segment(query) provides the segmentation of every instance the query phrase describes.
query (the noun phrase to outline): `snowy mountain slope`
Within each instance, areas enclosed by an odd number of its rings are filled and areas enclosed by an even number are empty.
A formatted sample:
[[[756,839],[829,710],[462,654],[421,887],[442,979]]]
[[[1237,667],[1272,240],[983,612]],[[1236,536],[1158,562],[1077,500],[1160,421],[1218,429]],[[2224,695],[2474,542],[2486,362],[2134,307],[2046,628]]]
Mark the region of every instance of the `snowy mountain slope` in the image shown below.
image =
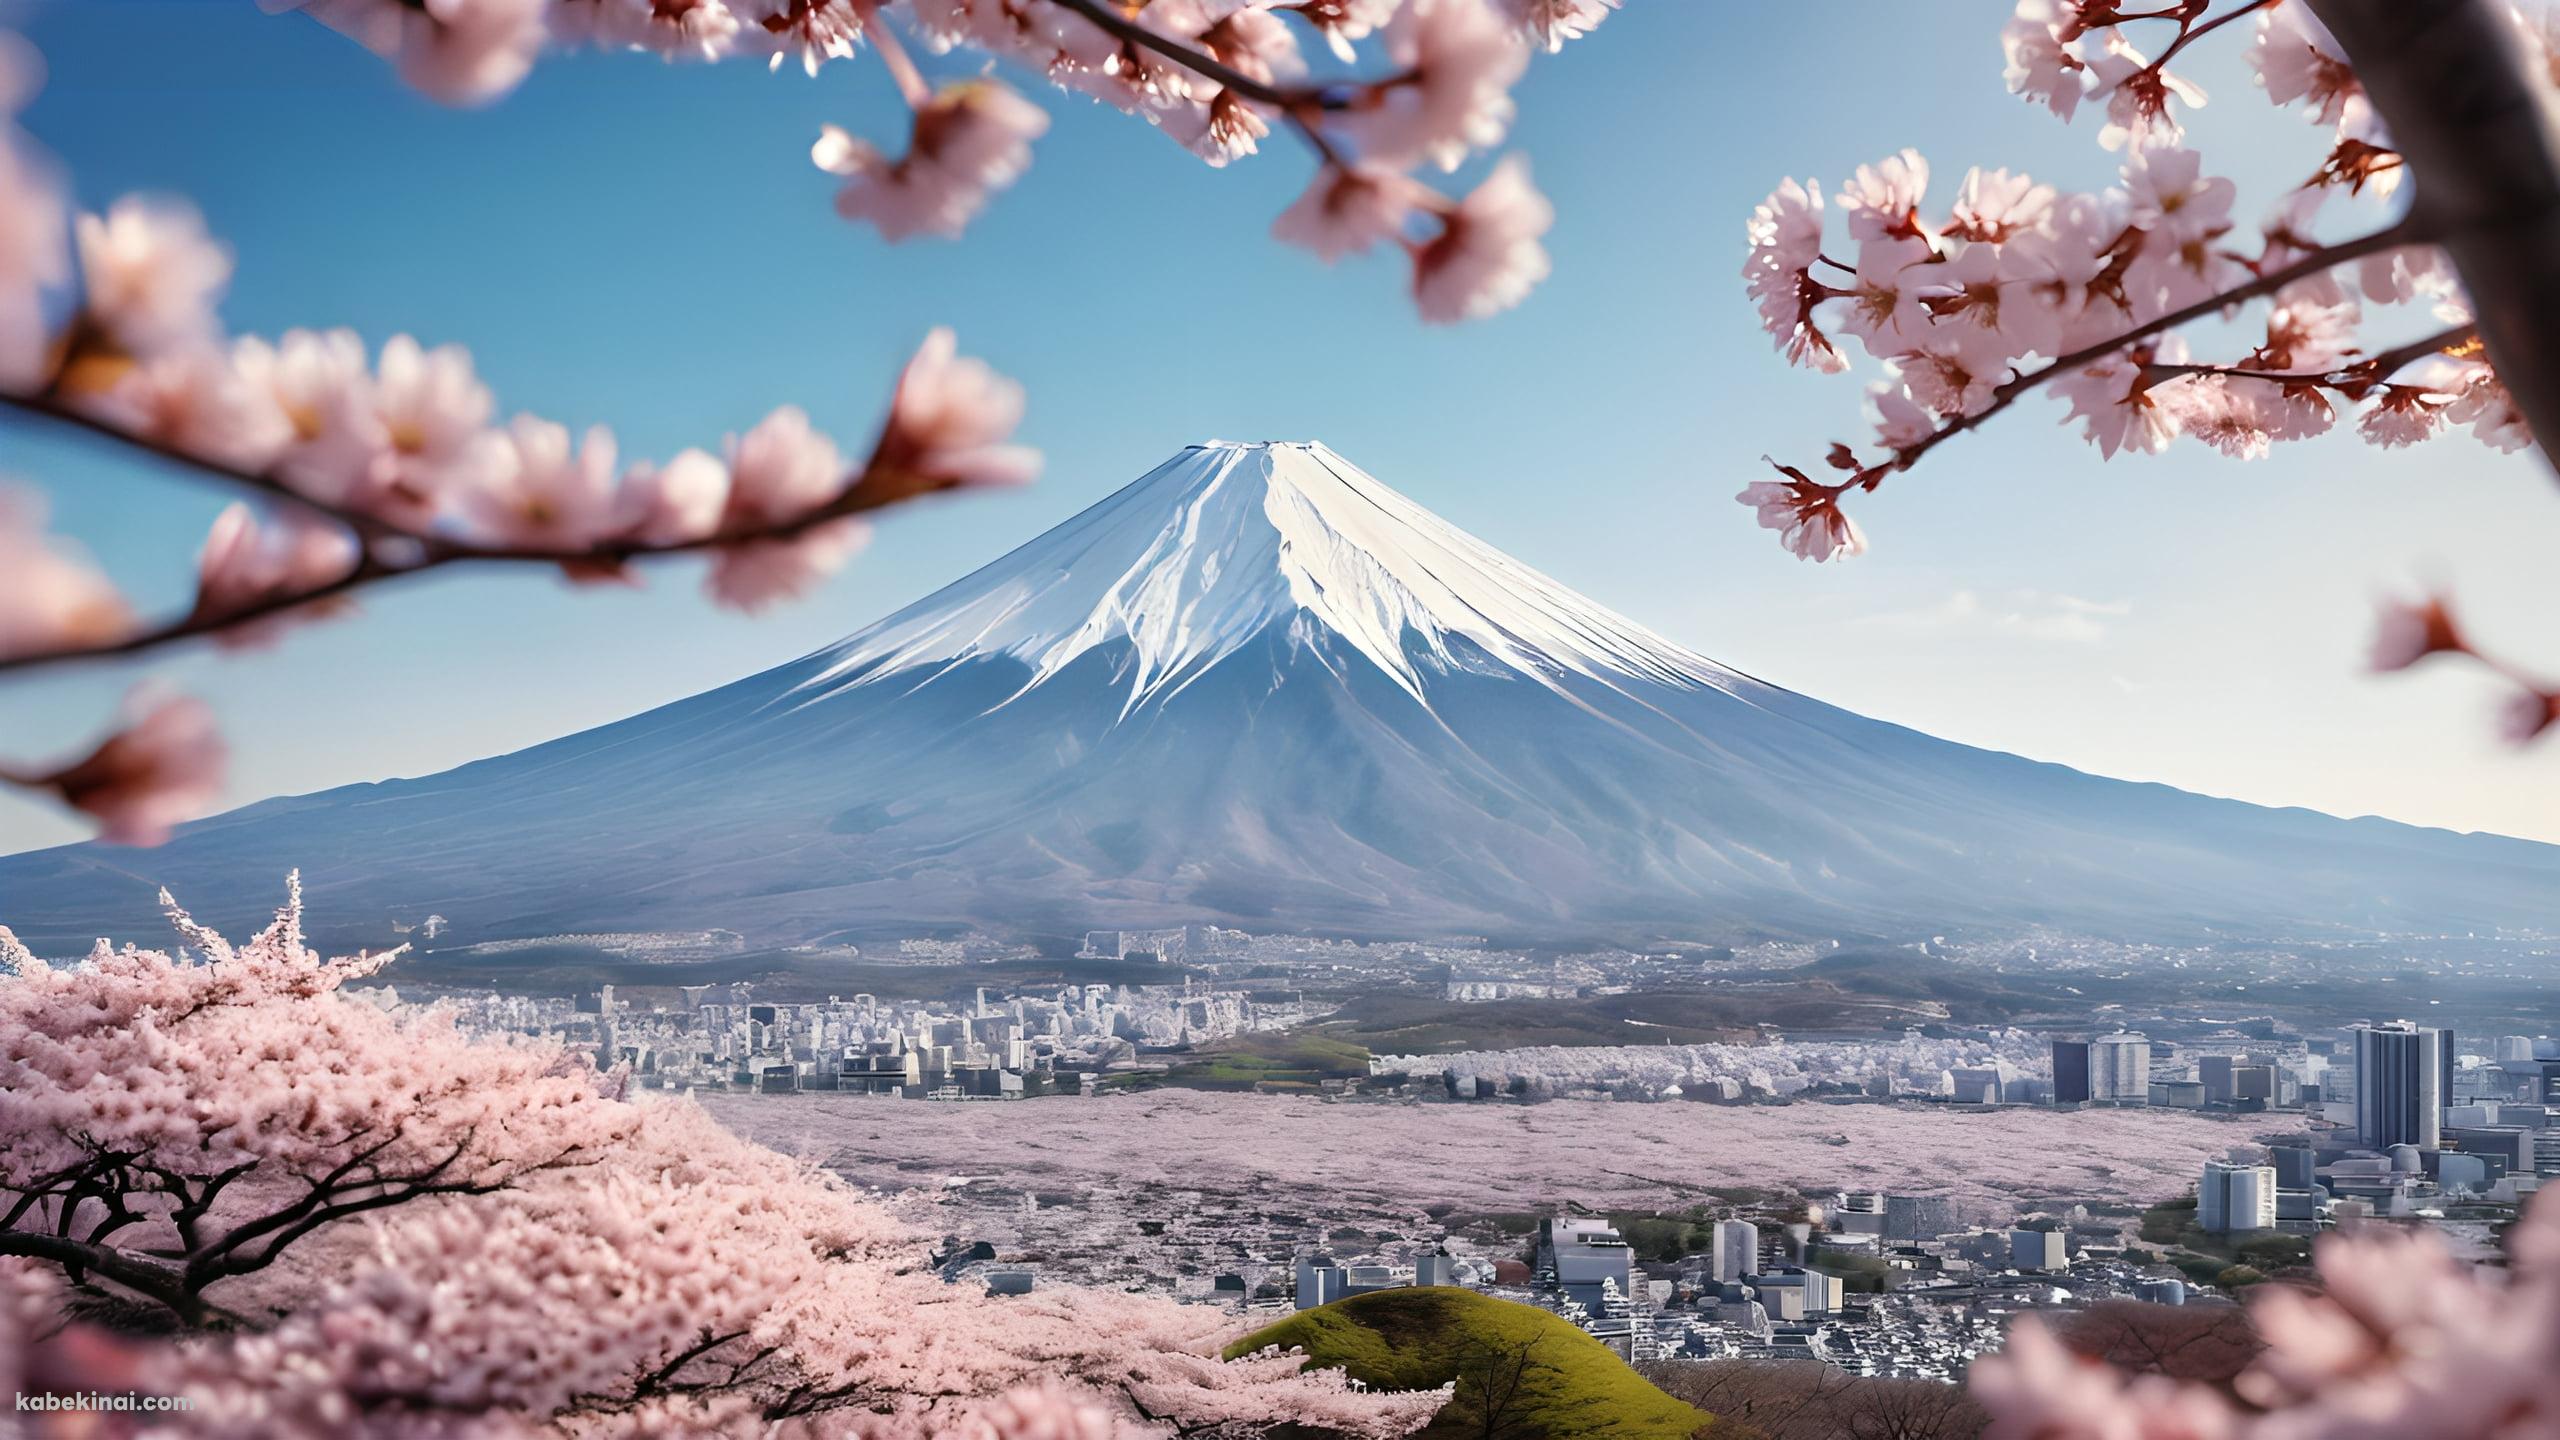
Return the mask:
[[[225,921],[255,918],[285,867],[304,868],[316,910],[378,939],[386,918],[445,914],[462,940],[582,931],[728,927],[768,941],[909,934],[974,926],[1041,935],[1193,921],[1408,937],[1465,932],[1526,939],[1715,938],[1753,930],[1861,936],[2039,925],[2148,936],[2550,927],[2560,889],[2560,848],[2208,799],[1946,743],[1759,683],[1671,643],[1459,532],[1318,445],[1196,446],[1045,536],[824,652],[629,720],[440,774],[266,802],[197,824],[156,852],[81,846],[0,859],[0,920],[51,943],[144,930],[160,882]]]

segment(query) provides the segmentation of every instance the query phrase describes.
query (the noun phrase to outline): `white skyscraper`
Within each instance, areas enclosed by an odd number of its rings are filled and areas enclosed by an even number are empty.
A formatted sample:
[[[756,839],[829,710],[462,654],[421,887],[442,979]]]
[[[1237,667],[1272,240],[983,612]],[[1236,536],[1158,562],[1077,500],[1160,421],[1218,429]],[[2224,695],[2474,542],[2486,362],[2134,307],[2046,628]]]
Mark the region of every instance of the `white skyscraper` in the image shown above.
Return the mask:
[[[2274,1229],[2277,1216],[2277,1175],[2273,1166],[2248,1166],[2208,1160],[2204,1166],[2198,1192],[2198,1226],[2210,1233]]]
[[[2094,1101],[2115,1101],[2123,1103],[2148,1103],[2150,1079],[2150,1046],[2147,1037],[2139,1033],[2119,1031],[2090,1041],[2090,1098]]]
[[[1759,1233],[1756,1225],[1737,1219],[1719,1221],[1712,1232],[1711,1257],[1713,1277],[1718,1283],[1728,1283],[1759,1274]]]

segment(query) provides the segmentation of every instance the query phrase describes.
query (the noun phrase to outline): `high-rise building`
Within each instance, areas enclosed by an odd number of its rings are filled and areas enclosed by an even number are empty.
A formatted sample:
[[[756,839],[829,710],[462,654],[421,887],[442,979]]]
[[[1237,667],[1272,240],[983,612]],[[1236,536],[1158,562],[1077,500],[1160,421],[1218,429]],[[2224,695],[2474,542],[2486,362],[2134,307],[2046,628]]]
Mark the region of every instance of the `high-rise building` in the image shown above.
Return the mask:
[[[2496,1043],[2495,1060],[2502,1062],[2530,1062],[2535,1058],[2534,1043],[2531,1037],[2520,1035],[2502,1036]]]
[[[2091,1099],[2091,1044],[2085,1040],[2056,1039],[2052,1041],[2053,1097],[2057,1105],[2085,1103]]]
[[[1418,1259],[1415,1268],[1415,1285],[1425,1287],[1454,1286],[1460,1284],[1455,1260],[1443,1246]]]
[[[2022,1271],[2060,1271],[2068,1268],[2067,1237],[2062,1231],[2018,1227],[2010,1232],[2010,1268]]]
[[[2090,1041],[2091,1099],[2124,1103],[2148,1103],[2150,1089],[2150,1041],[2140,1033],[2122,1031]]]
[[[2397,1144],[2410,1144],[2427,1151],[2440,1148],[2442,1110],[2452,1093],[2453,1032],[2401,1021],[2382,1026],[2356,1025],[2348,1030],[2356,1055],[2355,1114],[2359,1144],[2379,1151]]]
[[[2198,1079],[2203,1088],[2203,1099],[2206,1104],[2228,1103],[2234,1098],[2233,1075],[2237,1063],[2236,1057],[2226,1054],[2208,1054],[2198,1057]]]
[[[2277,1172],[2273,1166],[2236,1165],[2218,1161],[2205,1162],[2198,1192],[2198,1227],[2210,1233],[2274,1229],[2277,1218]]]
[[[1720,1283],[1730,1283],[1759,1273],[1760,1238],[1757,1226],[1737,1218],[1718,1222],[1711,1236],[1711,1259],[1713,1278]]]
[[[2308,1190],[2318,1185],[2316,1152],[2307,1147],[2276,1146],[2271,1149],[2278,1185],[2283,1189]]]

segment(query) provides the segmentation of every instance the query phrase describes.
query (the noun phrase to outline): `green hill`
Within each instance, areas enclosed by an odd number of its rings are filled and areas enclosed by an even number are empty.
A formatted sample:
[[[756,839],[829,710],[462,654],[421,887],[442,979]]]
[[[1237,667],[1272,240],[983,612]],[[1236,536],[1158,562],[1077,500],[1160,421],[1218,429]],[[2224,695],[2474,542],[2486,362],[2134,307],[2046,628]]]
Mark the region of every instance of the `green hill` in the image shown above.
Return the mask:
[[[1631,1370],[1611,1349],[1549,1312],[1452,1287],[1382,1290],[1306,1311],[1251,1334],[1228,1348],[1230,1357],[1274,1345],[1304,1349],[1314,1364],[1340,1367],[1375,1389],[1416,1390],[1457,1382],[1456,1395],[1420,1436],[1425,1440],[1569,1440],[1685,1440],[1712,1417],[1668,1395]]]

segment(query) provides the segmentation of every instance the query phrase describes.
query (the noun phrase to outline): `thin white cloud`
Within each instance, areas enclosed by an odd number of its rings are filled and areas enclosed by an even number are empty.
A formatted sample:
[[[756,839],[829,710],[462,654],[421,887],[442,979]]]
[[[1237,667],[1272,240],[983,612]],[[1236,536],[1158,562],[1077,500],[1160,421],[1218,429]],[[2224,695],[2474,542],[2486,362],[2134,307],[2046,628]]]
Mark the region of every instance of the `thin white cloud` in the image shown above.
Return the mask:
[[[2111,621],[2131,614],[2130,601],[2097,601],[2067,594],[2023,590],[2000,592],[1988,597],[1969,589],[1958,589],[1937,603],[1920,608],[1865,616],[1859,623],[1907,631],[1989,631],[2056,643],[2097,644],[2106,638]]]

